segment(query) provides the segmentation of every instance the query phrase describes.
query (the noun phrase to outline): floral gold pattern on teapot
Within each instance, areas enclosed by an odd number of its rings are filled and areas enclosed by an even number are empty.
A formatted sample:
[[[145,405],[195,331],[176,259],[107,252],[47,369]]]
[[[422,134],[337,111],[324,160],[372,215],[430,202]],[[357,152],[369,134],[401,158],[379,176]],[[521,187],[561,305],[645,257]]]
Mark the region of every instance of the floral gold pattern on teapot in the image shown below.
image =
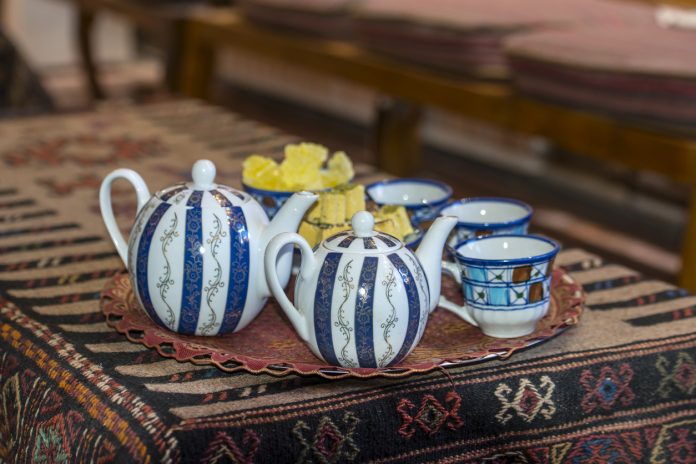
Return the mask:
[[[316,201],[316,195],[306,192],[297,193],[288,201],[271,222],[259,204],[246,193],[214,183],[215,165],[207,160],[200,160],[193,165],[192,182],[178,184],[160,191],[151,197],[142,177],[130,169],[118,169],[105,177],[100,190],[100,203],[103,219],[120,256],[128,268],[133,288],[142,307],[153,320],[161,326],[183,334],[214,335],[241,330],[258,315],[270,294],[264,277],[263,254],[269,240],[281,232],[296,231],[305,212]],[[137,192],[138,212],[127,245],[114,219],[111,202],[111,183],[120,178],[128,180]],[[281,250],[276,269],[282,286],[288,285],[292,265],[292,246]]]
[[[457,222],[455,217],[438,218],[427,233],[415,254],[408,249],[396,237],[374,231],[374,217],[369,213],[361,210],[352,217],[352,232],[343,232],[326,239],[313,251],[303,237],[293,233],[280,234],[269,243],[265,257],[267,279],[270,288],[296,330],[316,355],[332,365],[347,367],[378,368],[394,365],[403,360],[419,342],[424,332],[429,314],[437,305],[440,292],[442,251],[447,237]],[[302,260],[296,283],[294,306],[285,293],[274,265],[280,252],[290,244],[297,244],[301,250]]]

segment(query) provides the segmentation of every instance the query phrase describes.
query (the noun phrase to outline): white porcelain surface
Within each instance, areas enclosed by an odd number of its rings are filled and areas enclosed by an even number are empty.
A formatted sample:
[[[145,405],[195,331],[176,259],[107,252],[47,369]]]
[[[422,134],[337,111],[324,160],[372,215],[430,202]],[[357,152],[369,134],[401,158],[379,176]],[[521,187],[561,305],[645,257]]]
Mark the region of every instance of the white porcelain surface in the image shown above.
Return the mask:
[[[133,288],[141,305],[152,319],[163,327],[185,334],[212,335],[240,330],[258,315],[270,294],[264,274],[263,255],[268,241],[278,233],[296,230],[304,213],[316,199],[316,195],[305,192],[294,194],[270,224],[261,206],[246,193],[214,183],[215,167],[211,161],[199,160],[192,169],[192,182],[179,184],[162,190],[150,198],[144,180],[132,170],[120,169],[109,174],[102,183],[100,201],[104,222],[129,272]],[[111,182],[122,177],[134,184],[138,198],[138,212],[127,245],[116,224],[111,207]],[[282,285],[286,285],[290,276],[292,260],[292,247],[281,250],[276,269]]]
[[[440,210],[440,215],[451,215],[458,218],[458,223],[447,244],[453,247],[462,242],[472,238],[491,235],[526,234],[533,210],[529,205],[514,199],[487,197],[463,199],[453,202]]]
[[[479,200],[475,201],[458,203],[453,204],[442,209],[441,214],[455,216],[460,221],[475,224],[485,225],[492,223],[506,223],[522,219],[529,214],[528,210],[519,204],[508,202],[504,202],[493,200]]]
[[[348,367],[386,367],[402,361],[419,342],[424,332],[428,316],[437,303],[440,290],[440,257],[447,236],[456,222],[455,218],[441,218],[432,225],[415,254],[394,237],[373,231],[374,219],[368,212],[358,212],[353,219],[353,233],[340,233],[324,241],[313,251],[299,234],[282,234],[270,241],[266,254],[266,274],[270,288],[300,336],[305,340],[316,356],[330,364]],[[289,244],[297,244],[301,249],[302,261],[296,284],[294,304],[289,300],[278,281],[273,265],[279,251]]]
[[[543,303],[514,313],[503,311],[493,311],[479,308],[470,305],[469,310],[472,317],[486,335],[498,338],[514,338],[524,336],[534,332],[537,323],[548,311],[550,300]]]
[[[405,180],[399,182],[387,183],[374,186],[369,189],[368,193],[373,200],[380,204],[407,205],[422,205],[440,201],[447,195],[447,191],[443,190],[440,185],[415,181],[411,182]]]

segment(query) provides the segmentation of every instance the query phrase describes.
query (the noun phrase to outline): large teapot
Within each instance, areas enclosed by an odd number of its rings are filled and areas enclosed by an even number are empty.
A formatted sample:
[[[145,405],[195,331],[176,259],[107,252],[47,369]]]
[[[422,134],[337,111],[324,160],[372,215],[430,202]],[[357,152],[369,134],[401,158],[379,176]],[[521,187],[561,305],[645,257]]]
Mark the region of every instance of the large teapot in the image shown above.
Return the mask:
[[[100,205],[104,222],[121,258],[128,268],[133,288],[141,305],[155,322],[164,327],[183,334],[212,335],[239,331],[258,315],[270,294],[264,275],[263,254],[269,240],[281,232],[296,231],[305,212],[316,200],[317,196],[308,192],[300,192],[292,196],[270,223],[261,206],[246,193],[214,183],[216,168],[210,160],[198,160],[192,168],[192,182],[179,184],[163,189],[151,197],[143,178],[131,169],[116,169],[105,178],[100,188]],[[137,192],[137,215],[127,245],[114,218],[111,202],[111,186],[113,181],[120,178],[128,180]],[[281,286],[287,285],[292,268],[292,245],[283,249],[275,268]]]
[[[296,330],[316,355],[332,365],[348,367],[379,368],[394,365],[404,359],[421,340],[430,312],[437,306],[440,293],[442,252],[446,239],[457,222],[456,217],[440,217],[432,225],[415,254],[408,249],[395,237],[374,231],[374,217],[369,213],[361,210],[352,217],[352,232],[343,232],[326,239],[313,251],[305,240],[298,234],[284,233],[271,240],[266,251],[265,266],[269,287]],[[302,261],[296,283],[293,306],[283,289],[282,278],[274,267],[280,254],[289,244],[297,244],[301,251]]]

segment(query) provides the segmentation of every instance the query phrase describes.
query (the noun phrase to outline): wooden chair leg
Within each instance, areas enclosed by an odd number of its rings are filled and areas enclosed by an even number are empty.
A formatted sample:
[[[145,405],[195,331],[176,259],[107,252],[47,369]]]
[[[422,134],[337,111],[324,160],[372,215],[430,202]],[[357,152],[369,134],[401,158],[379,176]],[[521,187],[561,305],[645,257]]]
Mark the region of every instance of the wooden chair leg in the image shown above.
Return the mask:
[[[422,161],[420,137],[420,125],[422,117],[422,108],[410,102],[383,97],[378,102],[375,132],[377,164],[380,169],[392,174],[402,176],[412,175],[420,169]]]
[[[195,24],[190,24],[184,27],[184,36],[181,57],[179,61],[179,65],[180,69],[179,73],[178,92],[183,95],[188,97],[204,99],[208,98],[211,82],[215,67],[215,55],[214,51],[210,45],[208,45]]]
[[[78,18],[78,42],[83,66],[88,82],[90,96],[95,100],[104,99],[105,95],[99,84],[97,77],[97,72],[93,57],[92,44],[91,39],[94,20],[95,16],[94,12],[79,7]]]
[[[185,31],[184,26],[184,21],[176,20],[170,27],[166,38],[165,49],[165,84],[168,91],[172,92],[176,92],[181,78],[180,74],[182,70],[182,66],[184,38]]]
[[[679,282],[680,286],[696,293],[696,186],[693,186],[691,202],[689,212],[688,224],[684,235],[682,249],[682,266],[679,278]]]

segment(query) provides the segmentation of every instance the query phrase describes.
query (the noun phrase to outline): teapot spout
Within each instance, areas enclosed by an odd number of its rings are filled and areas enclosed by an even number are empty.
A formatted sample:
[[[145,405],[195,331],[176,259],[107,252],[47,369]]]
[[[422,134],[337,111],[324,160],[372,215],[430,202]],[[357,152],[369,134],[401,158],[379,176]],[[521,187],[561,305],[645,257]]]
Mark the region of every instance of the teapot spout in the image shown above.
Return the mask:
[[[306,191],[302,191],[292,195],[276,214],[264,232],[264,245],[266,245],[272,238],[281,233],[286,232],[296,232],[304,215],[317,199],[319,195]]]
[[[434,310],[438,303],[441,286],[441,278],[442,252],[446,241],[450,233],[457,223],[457,218],[452,216],[445,216],[435,220],[429,229],[415,253],[427,277],[429,287],[430,299],[430,311]]]
[[[281,208],[274,217],[263,232],[261,243],[264,251],[269,243],[275,236],[285,232],[296,232],[304,215],[317,199],[319,195],[306,191],[293,194]],[[281,286],[284,288],[288,283],[292,264],[293,246],[288,244],[278,255],[277,265],[276,269],[278,273]],[[264,296],[270,296],[270,290],[266,284],[266,279],[262,279],[262,284],[260,287]]]

